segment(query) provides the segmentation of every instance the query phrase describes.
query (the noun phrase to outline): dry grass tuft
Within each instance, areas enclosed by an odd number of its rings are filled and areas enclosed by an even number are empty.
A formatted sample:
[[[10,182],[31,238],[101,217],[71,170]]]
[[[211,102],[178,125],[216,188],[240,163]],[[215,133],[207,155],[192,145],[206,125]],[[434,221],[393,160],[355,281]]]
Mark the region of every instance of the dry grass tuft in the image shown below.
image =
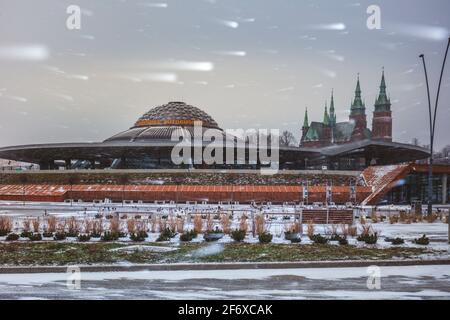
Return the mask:
[[[363,225],[367,224],[366,223],[366,219],[364,215],[363,214],[361,215],[359,221],[360,219],[360,224]]]
[[[309,220],[311,221],[308,221],[307,226],[307,233],[308,237],[312,238],[315,232],[315,226],[313,220]]]
[[[80,227],[79,223],[76,219],[75,217],[70,217],[66,222],[67,227],[68,231],[68,233],[75,234],[80,232]]]
[[[47,219],[47,232],[51,232],[52,233],[56,232],[57,226],[57,220],[55,216],[49,216]]]
[[[127,230],[129,234],[134,234],[136,231],[136,220],[132,219],[128,219],[130,220],[127,220]]]
[[[397,215],[389,215],[389,222],[390,224],[394,224],[399,222],[399,216]]]
[[[200,214],[195,214],[194,216],[193,223],[195,232],[200,233],[202,233],[203,229],[203,220]]]
[[[93,221],[89,219],[85,219],[83,224],[84,226],[84,233],[86,234],[90,234],[92,232],[93,226]]]
[[[248,227],[247,218],[245,214],[244,214],[242,215],[241,216],[239,220],[239,230],[244,231],[245,231],[246,234],[248,230]]]
[[[167,220],[161,217],[160,218],[159,216],[158,221],[159,232],[161,232],[167,229]]]
[[[92,233],[95,234],[102,234],[103,230],[103,224],[101,219],[95,219],[92,224]]]
[[[151,232],[154,233],[156,232],[156,228],[158,224],[158,219],[157,215],[152,215],[150,219],[150,222]]]
[[[349,228],[352,227],[346,224],[341,224],[340,227],[341,233],[346,239],[349,234]]]
[[[30,232],[31,230],[31,220],[27,219],[26,218],[23,222],[23,231],[26,232]]]
[[[167,223],[170,230],[171,231],[174,233],[176,232],[177,226],[177,221],[176,217],[175,217],[171,215],[171,216],[168,217],[168,219]]]
[[[121,230],[120,225],[120,221],[118,217],[115,217],[110,220],[110,222],[109,229],[111,233],[117,234],[120,233]]]
[[[32,220],[33,232],[38,233],[40,229],[40,219],[38,218]]]
[[[185,223],[185,217],[178,217],[176,223],[176,228],[177,232],[181,234],[184,233]]]
[[[354,225],[350,225],[352,226],[348,226],[348,234],[352,237],[356,237],[357,235],[357,227]]]
[[[220,224],[221,222],[222,229],[225,234],[229,234],[231,231],[231,224],[232,222],[229,215],[227,214],[222,214],[220,218]]]
[[[13,223],[11,218],[9,217],[4,216],[0,216],[0,233],[5,235],[9,233],[10,233],[13,228]]]
[[[266,230],[265,216],[262,214],[258,214],[254,216],[254,231],[256,235],[259,235],[265,232]]]
[[[206,226],[206,230],[208,231],[212,231],[214,226],[214,217],[210,214],[208,214],[207,217]]]
[[[371,215],[371,219],[372,223],[378,223],[379,219],[378,215],[377,214],[376,210],[372,210]]]

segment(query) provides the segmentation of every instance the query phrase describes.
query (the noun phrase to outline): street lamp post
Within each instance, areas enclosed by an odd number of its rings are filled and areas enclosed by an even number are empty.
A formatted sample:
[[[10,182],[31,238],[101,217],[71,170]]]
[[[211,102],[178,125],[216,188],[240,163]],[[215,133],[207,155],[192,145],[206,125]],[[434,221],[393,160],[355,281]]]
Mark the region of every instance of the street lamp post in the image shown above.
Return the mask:
[[[432,111],[430,94],[428,76],[426,66],[424,53],[419,56],[422,60],[424,69],[427,91],[428,104],[429,116],[430,138],[430,153],[428,175],[428,194],[427,198],[428,206],[427,211],[428,215],[432,215],[432,180],[433,160],[434,138],[436,121],[437,111],[439,99],[441,85],[447,57],[448,52],[450,44],[450,37],[448,41],[441,70],[440,76],[434,108],[434,112]],[[449,235],[449,242],[450,240],[450,233]]]

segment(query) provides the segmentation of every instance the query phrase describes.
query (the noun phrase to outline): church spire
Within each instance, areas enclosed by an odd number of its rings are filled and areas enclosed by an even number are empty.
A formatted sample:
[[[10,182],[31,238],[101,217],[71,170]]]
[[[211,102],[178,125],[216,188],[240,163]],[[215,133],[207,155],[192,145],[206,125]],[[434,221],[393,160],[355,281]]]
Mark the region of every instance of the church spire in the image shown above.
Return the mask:
[[[328,126],[330,123],[330,118],[328,113],[327,102],[325,102],[324,118],[323,123],[324,125]]]
[[[355,113],[357,110],[364,111],[365,107],[365,105],[362,100],[361,95],[361,89],[360,84],[359,73],[358,73],[356,89],[355,90],[355,97],[352,103],[351,108],[351,113]]]
[[[305,112],[304,119],[303,128],[308,128],[309,126],[308,111],[306,107]]]
[[[382,72],[382,77],[380,85],[380,89],[379,94],[376,100],[375,107],[375,111],[389,111],[390,109],[390,100],[387,96],[386,89],[386,83],[385,81],[384,66]]]
[[[330,121],[332,125],[335,125],[336,123],[336,119],[334,103],[334,92],[333,88],[331,94],[330,111]]]

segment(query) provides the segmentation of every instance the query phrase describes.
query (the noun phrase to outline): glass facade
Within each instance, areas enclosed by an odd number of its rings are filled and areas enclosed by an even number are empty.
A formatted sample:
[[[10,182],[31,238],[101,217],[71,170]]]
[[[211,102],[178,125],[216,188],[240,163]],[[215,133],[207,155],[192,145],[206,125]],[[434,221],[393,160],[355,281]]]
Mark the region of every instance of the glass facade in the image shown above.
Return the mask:
[[[428,198],[428,173],[412,173],[396,183],[398,184],[388,193],[384,196],[383,201],[388,203],[399,204],[410,204],[414,201],[422,201],[422,203],[426,203]],[[434,204],[450,203],[450,191],[448,187],[448,183],[447,181],[446,195],[443,194],[443,174],[433,174],[433,178],[432,199]]]

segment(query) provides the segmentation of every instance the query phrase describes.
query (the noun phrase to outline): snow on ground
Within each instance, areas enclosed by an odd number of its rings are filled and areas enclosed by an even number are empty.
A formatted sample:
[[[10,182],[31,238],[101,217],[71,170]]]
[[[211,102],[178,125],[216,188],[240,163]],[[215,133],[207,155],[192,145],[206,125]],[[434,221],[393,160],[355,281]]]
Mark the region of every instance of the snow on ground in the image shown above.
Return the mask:
[[[198,213],[215,215],[220,212],[234,213],[231,229],[239,229],[239,217],[244,213],[248,218],[249,232],[251,228],[251,216],[258,213],[263,213],[267,216],[266,222],[267,228],[273,235],[273,243],[287,244],[291,242],[283,238],[287,227],[295,222],[295,215],[299,213],[300,207],[291,204],[281,205],[268,205],[257,207],[250,205],[175,204],[127,204],[123,206],[119,204],[69,203],[26,203],[1,201],[0,206],[0,214],[13,217],[15,224],[15,231],[20,232],[24,219],[40,217],[44,219],[44,213],[55,216],[59,219],[66,219],[75,216],[81,223],[86,219],[92,219],[99,214],[103,216],[116,215],[123,217],[127,214],[127,219],[131,219],[136,215],[140,215],[142,219],[148,219],[150,215],[167,216],[176,216],[185,217],[184,230],[193,230],[193,219],[188,217],[188,214]],[[373,223],[372,228],[381,236],[376,246],[381,248],[393,246],[390,242],[386,242],[384,238],[392,238],[399,237],[405,239],[405,244],[399,246],[422,247],[412,242],[424,234],[431,240],[427,248],[448,252],[449,248],[448,241],[448,225],[438,221],[431,223],[425,222],[406,224],[399,223],[391,224],[386,221],[378,223]],[[329,235],[332,231],[332,225],[315,225],[315,233]],[[307,225],[303,224],[304,231],[300,245],[310,244],[311,242],[306,234]],[[258,237],[248,232],[244,242],[253,243],[258,242]],[[388,206],[382,210],[390,209],[391,214],[403,209],[403,206]],[[151,242],[157,239],[159,232],[149,232],[149,236],[146,240]],[[218,241],[218,244],[228,243],[233,241],[230,236],[226,235]],[[365,246],[365,244],[356,241],[356,239],[349,238],[350,245]],[[174,245],[179,243],[179,234],[169,242]],[[104,229],[108,229],[109,223],[108,219],[103,219]],[[126,219],[120,219],[124,231],[126,232]],[[204,241],[201,235],[192,241],[199,242]],[[67,238],[64,242],[74,242],[77,238]],[[355,219],[356,226],[361,230],[361,226],[358,219]],[[355,217],[361,214],[360,209],[355,209]],[[216,219],[214,225],[221,228],[220,222]],[[127,238],[120,238],[120,241],[131,241]],[[370,208],[364,208],[366,213],[370,212]],[[21,242],[29,240],[21,238]],[[94,238],[90,241],[100,241]],[[371,219],[366,219],[369,224]],[[0,241],[5,239],[1,236]]]
[[[74,290],[67,287],[68,274],[62,273],[32,274],[0,274],[0,299],[14,298],[19,299],[119,299],[123,298],[132,299],[337,299],[450,299],[450,265],[435,266],[380,267],[380,290],[371,290],[367,288],[368,268],[316,268],[294,269],[220,270],[114,272],[81,272],[80,290]]]

